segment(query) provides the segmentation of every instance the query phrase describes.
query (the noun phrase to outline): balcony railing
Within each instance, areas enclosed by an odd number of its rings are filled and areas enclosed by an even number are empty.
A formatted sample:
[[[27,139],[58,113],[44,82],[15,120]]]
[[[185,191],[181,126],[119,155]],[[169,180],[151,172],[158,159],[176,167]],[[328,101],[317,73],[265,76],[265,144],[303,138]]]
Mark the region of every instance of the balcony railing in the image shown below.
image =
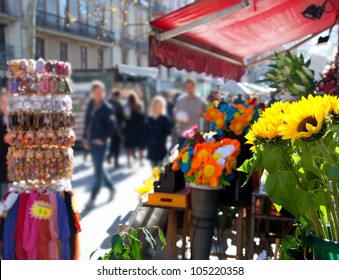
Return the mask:
[[[142,39],[144,40],[140,40],[136,41],[136,48],[144,52],[148,52],[148,40],[146,39]]]
[[[6,64],[7,60],[13,59],[14,57],[14,46],[10,45],[0,44],[0,64],[2,65]]]
[[[61,17],[54,14],[51,14],[44,11],[37,11],[37,15],[36,22],[37,26],[44,27],[59,31],[73,34],[93,39],[106,42],[114,42],[114,32],[105,29],[100,26],[88,25],[90,24],[79,22],[80,21],[71,22],[68,17]]]
[[[9,15],[9,16],[18,17],[20,16],[20,8],[19,1],[12,1],[4,0],[0,0],[0,13],[3,13]]]

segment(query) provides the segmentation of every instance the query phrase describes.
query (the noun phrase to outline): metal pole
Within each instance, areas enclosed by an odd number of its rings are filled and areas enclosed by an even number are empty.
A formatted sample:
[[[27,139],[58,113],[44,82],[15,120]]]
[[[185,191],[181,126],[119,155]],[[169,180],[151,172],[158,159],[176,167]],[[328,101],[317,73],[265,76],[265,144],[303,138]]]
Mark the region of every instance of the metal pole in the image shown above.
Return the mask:
[[[249,5],[248,1],[245,1],[241,3],[214,13],[209,14],[198,19],[190,22],[179,27],[164,32],[157,35],[157,38],[161,41],[167,40],[174,37],[187,32],[194,28],[224,17],[243,9],[249,6]]]

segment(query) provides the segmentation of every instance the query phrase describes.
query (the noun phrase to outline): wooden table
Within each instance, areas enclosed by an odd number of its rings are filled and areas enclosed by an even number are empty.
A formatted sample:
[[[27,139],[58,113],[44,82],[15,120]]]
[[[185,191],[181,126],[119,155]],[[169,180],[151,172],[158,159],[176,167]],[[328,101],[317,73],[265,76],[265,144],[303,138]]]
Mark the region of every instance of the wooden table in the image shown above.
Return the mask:
[[[185,188],[173,194],[167,193],[155,193],[149,194],[149,198],[145,206],[152,207],[156,207],[163,208],[168,210],[167,225],[167,232],[166,236],[167,244],[165,256],[166,260],[172,259],[176,260],[178,256],[177,245],[176,247],[177,239],[177,216],[178,212],[183,211],[183,215],[182,244],[182,259],[186,259],[186,240],[188,236],[191,236],[191,226],[190,228],[191,220],[190,193],[190,188]]]

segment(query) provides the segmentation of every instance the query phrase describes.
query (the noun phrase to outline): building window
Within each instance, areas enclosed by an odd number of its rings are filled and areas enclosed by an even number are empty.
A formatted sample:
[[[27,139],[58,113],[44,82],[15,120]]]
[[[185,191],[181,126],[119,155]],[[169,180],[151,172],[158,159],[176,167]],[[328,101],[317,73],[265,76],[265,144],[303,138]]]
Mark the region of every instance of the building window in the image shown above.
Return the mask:
[[[104,50],[102,49],[98,49],[97,53],[98,69],[103,69],[104,67]]]
[[[45,58],[45,44],[44,39],[40,38],[36,38],[36,57],[39,58]]]
[[[87,63],[87,48],[85,47],[80,47],[80,57],[81,69],[87,69],[88,64]]]
[[[142,66],[142,56],[143,55],[139,54],[137,56],[137,66]]]
[[[37,7],[37,11],[41,11],[45,12],[46,10],[46,1],[44,0],[37,0],[37,4],[36,2]]]
[[[63,42],[60,42],[60,52],[59,56],[61,61],[68,61],[68,47],[67,43]]]

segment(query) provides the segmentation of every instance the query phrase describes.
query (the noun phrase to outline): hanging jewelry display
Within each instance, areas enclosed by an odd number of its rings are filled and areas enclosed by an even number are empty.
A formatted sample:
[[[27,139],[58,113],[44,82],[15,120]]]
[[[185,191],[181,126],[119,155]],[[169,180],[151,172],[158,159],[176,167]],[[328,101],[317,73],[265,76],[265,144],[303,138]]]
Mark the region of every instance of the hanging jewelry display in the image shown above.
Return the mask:
[[[74,122],[72,114],[72,100],[70,96],[72,90],[70,84],[71,65],[67,62],[52,60],[45,61],[41,59],[35,60],[20,59],[8,61],[7,66],[8,90],[10,94],[9,108],[8,132],[4,139],[10,146],[7,156],[8,178],[11,183],[8,191],[0,208],[0,215],[3,220],[1,224],[3,228],[3,259],[23,259],[36,260],[58,259],[69,260],[78,258],[78,234],[81,230],[79,222],[79,216],[76,210],[71,185],[73,158],[72,146],[75,140],[75,135],[72,129]]]

